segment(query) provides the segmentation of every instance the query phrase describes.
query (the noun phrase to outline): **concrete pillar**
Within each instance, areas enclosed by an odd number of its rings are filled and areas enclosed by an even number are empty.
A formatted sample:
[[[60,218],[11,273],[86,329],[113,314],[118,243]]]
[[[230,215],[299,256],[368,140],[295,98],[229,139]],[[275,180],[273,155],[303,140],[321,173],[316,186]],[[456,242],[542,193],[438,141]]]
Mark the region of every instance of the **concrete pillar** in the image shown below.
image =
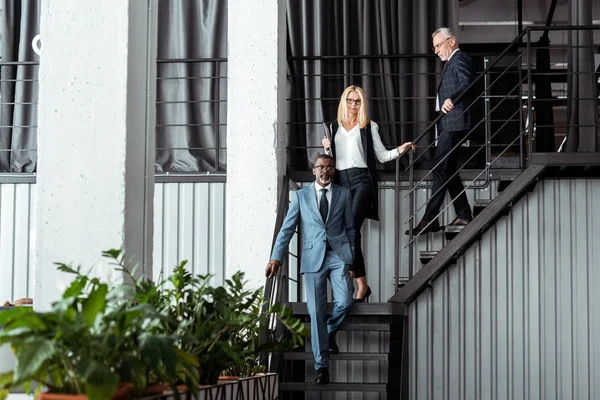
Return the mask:
[[[278,177],[285,172],[285,146],[283,129],[285,122],[277,118],[284,113],[278,112],[285,104],[285,0],[228,0],[228,59],[227,176],[226,232],[227,252],[227,271],[229,275],[238,270],[244,270],[249,281],[256,287],[264,285],[264,269],[268,261],[276,216]]]
[[[83,266],[85,272],[102,261],[101,251],[121,247],[147,270],[151,272],[153,198],[154,184],[154,154],[156,62],[156,0],[81,0],[75,1],[43,0],[41,12],[42,53],[40,59],[38,121],[37,224],[35,259],[34,307],[44,309],[59,296],[72,277],[58,272],[53,263],[59,261]]]

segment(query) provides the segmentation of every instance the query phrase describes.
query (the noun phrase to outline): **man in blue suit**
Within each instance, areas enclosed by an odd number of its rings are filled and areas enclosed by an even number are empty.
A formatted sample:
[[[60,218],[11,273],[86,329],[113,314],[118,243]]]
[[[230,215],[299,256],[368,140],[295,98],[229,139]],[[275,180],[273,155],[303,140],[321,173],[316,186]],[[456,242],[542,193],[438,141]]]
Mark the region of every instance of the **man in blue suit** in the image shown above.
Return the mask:
[[[460,51],[456,37],[449,28],[443,27],[433,32],[432,36],[434,53],[445,62],[435,101],[436,111],[445,113],[437,125],[438,140],[434,159],[432,160],[433,176],[432,196],[427,205],[423,219],[413,229],[413,235],[435,232],[441,229],[437,217],[447,190],[454,201],[454,206],[457,217],[450,225],[467,225],[472,219],[471,209],[466,196],[461,178],[458,174],[454,175],[457,171],[460,144],[465,140],[473,127],[473,97],[469,93],[461,98],[459,102],[455,102],[456,98],[464,92],[474,80],[474,67],[468,54]]]
[[[324,154],[317,157],[313,166],[314,184],[293,193],[288,212],[276,240],[266,271],[266,276],[270,278],[275,276],[288,249],[289,242],[293,235],[298,223],[302,224],[303,239],[301,263],[301,272],[304,276],[306,300],[311,322],[311,340],[317,374],[314,382],[318,384],[329,384],[329,354],[338,352],[334,336],[353,303],[352,294],[352,285],[349,272],[354,256],[355,230],[353,220],[351,194],[348,189],[332,183],[335,172],[334,157]],[[334,307],[331,316],[327,320],[327,281],[329,277],[334,299]]]

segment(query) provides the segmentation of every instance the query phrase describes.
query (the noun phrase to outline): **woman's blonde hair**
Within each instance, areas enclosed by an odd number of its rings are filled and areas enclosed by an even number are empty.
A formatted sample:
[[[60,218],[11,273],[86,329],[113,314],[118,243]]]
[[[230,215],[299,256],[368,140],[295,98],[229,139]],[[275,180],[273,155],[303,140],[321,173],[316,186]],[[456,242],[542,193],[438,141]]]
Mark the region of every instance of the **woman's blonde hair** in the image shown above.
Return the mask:
[[[339,125],[343,125],[346,122],[348,122],[348,110],[347,101],[348,95],[352,92],[358,92],[361,102],[361,103],[358,115],[358,122],[361,129],[365,128],[368,124],[369,120],[367,116],[367,98],[363,88],[355,85],[351,85],[344,90],[341,96],[338,108],[337,119]]]

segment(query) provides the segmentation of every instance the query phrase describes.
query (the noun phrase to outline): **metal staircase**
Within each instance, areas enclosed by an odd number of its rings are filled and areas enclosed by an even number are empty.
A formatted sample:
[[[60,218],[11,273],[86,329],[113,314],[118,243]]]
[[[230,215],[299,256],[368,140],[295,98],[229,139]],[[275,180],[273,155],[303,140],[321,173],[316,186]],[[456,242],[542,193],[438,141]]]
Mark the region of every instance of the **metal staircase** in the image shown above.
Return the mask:
[[[350,395],[350,393],[386,393],[386,399],[400,399],[403,386],[407,385],[407,371],[403,363],[407,346],[405,329],[406,325],[405,311],[403,305],[387,303],[363,304],[355,304],[337,334],[337,342],[340,347],[340,353],[331,355],[332,373],[332,383],[327,385],[318,385],[311,383],[314,378],[314,361],[309,342],[300,350],[283,354],[283,366],[280,387],[283,393],[282,399],[304,398],[309,399],[318,397],[318,392],[333,391]],[[337,366],[342,362],[351,367],[353,362],[371,361],[375,364],[369,382],[349,381],[347,376],[336,376]],[[360,336],[377,341],[380,345],[375,349],[356,349],[351,347],[350,340],[345,339],[350,335]],[[290,303],[294,314],[310,323],[306,303]],[[388,371],[381,375],[380,371]]]
[[[527,191],[532,189],[538,177],[544,169],[545,165],[531,165],[526,169],[494,199],[481,210],[471,223],[463,227],[453,227],[452,231],[446,232],[446,234],[456,235],[440,251],[435,253],[422,269],[418,271],[413,278],[408,281],[404,287],[388,301],[395,303],[410,303],[419,292],[428,285],[450,264],[458,257],[491,226],[495,223],[496,219],[504,215],[516,200]]]
[[[547,138],[538,138],[539,132],[554,132],[555,126],[536,126],[534,121],[541,113],[539,103],[543,101],[557,101],[553,99],[536,98],[536,87],[541,80],[535,60],[536,50],[532,48],[532,34],[542,32],[542,38],[551,30],[563,29],[568,32],[578,30],[600,30],[596,27],[538,27],[525,30],[508,45],[455,101],[460,101],[469,91],[477,90],[480,81],[485,81],[485,89],[476,97],[488,101],[487,95],[496,84],[503,84],[501,78],[504,74],[517,73],[516,85],[507,89],[507,97],[496,101],[494,108],[486,104],[484,114],[474,128],[481,124],[489,126],[490,119],[495,121],[496,130],[486,133],[486,143],[474,152],[455,175],[459,173],[478,152],[486,152],[486,165],[473,181],[465,185],[465,189],[476,188],[476,179],[482,177],[491,179],[491,169],[510,148],[520,143],[520,159],[524,161],[523,169],[519,172],[514,171],[501,175],[497,187],[498,193],[495,198],[476,202],[473,208],[474,221],[465,226],[447,226],[443,228],[446,242],[440,250],[421,251],[419,247],[420,235],[409,237],[409,275],[395,295],[390,298],[390,302],[408,304],[413,301],[424,288],[431,286],[433,282],[448,266],[452,264],[500,218],[509,214],[511,208],[528,191],[533,190],[537,181],[546,177],[582,177],[599,176],[600,153],[561,153],[535,152],[538,147],[537,141],[548,143]],[[418,189],[423,187],[426,176],[416,182],[414,178],[414,165],[418,159],[408,152],[410,158],[409,173],[409,196],[411,201],[411,215],[405,222],[413,227],[420,212],[427,204],[416,204],[415,196]],[[512,140],[502,147],[495,143],[496,156],[489,156],[493,140],[506,126],[519,127],[519,131],[512,135]],[[507,120],[494,120],[493,114],[495,107],[501,106],[503,101],[508,98],[517,99],[517,104]],[[418,144],[444,115],[440,114],[415,140]],[[586,125],[576,125],[568,121],[567,129],[575,134],[577,130],[590,128]],[[512,51],[523,38],[527,40],[521,51],[516,54]],[[412,274],[414,261],[417,257],[423,266],[415,266],[416,273]],[[545,72],[556,81],[558,77],[552,72]],[[397,229],[396,237],[399,244],[401,229]],[[493,69],[495,79],[487,77]],[[452,201],[437,216],[441,217]],[[498,69],[497,65],[509,65],[503,69]],[[503,62],[503,57],[508,55],[509,61]],[[452,150],[459,151],[460,143]],[[468,107],[475,107],[476,99]],[[574,100],[596,100],[575,98]],[[435,143],[430,143],[427,148],[432,147]],[[399,187],[398,177],[395,185]],[[401,196],[398,189],[396,196]]]
[[[271,355],[271,370],[279,373],[282,399],[308,399],[321,398],[321,392],[340,393],[335,399],[351,398],[351,393],[380,393],[374,398],[407,399],[409,395],[408,347],[409,305],[422,291],[432,286],[435,279],[455,262],[501,218],[509,214],[512,207],[535,186],[540,179],[560,177],[600,177],[600,153],[536,153],[537,143],[549,140],[535,136],[544,130],[535,124],[540,102],[557,100],[537,98],[535,85],[539,80],[532,35],[547,28],[530,28],[526,29],[495,58],[467,90],[484,88],[475,101],[489,101],[493,85],[503,85],[502,76],[511,73],[516,75],[514,87],[504,88],[505,96],[486,106],[478,126],[494,127],[493,131],[486,129],[485,141],[472,152],[461,168],[465,168],[480,153],[485,153],[485,166],[466,187],[470,188],[487,187],[492,179],[498,180],[497,193],[491,199],[477,200],[472,204],[474,220],[467,225],[459,227],[449,226],[444,229],[445,242],[441,248],[423,250],[419,243],[420,237],[411,235],[408,240],[409,260],[408,276],[401,276],[399,247],[404,243],[401,237],[407,224],[414,227],[418,214],[426,205],[417,202],[417,190],[427,187],[426,176],[416,173],[415,168],[418,159],[409,151],[408,186],[411,214],[404,222],[396,216],[395,282],[396,292],[387,303],[355,304],[336,338],[342,353],[331,356],[332,370],[332,383],[327,385],[314,385],[314,363],[309,343],[297,351]],[[267,282],[266,289],[267,298],[290,305],[295,315],[310,323],[306,307],[302,300],[302,283],[299,273],[290,273],[290,265],[298,255],[292,251],[281,269],[276,282]],[[506,171],[499,177],[492,177],[492,169],[503,162],[505,154],[513,152],[518,147],[518,168]],[[429,133],[443,116],[439,115],[415,140],[421,149],[433,146],[435,142],[423,144]],[[505,120],[496,120],[494,112],[508,98],[514,108]],[[280,198],[277,232],[286,212],[288,183],[281,184],[286,189]],[[400,182],[400,162],[396,166],[396,210],[406,189]],[[368,378],[357,381],[348,371],[365,366],[367,362],[369,370]],[[507,143],[498,144],[498,132],[506,139],[506,127],[518,127]],[[561,27],[555,29],[598,29],[598,27]],[[370,343],[366,350],[360,343]],[[502,59],[508,55],[509,61]]]

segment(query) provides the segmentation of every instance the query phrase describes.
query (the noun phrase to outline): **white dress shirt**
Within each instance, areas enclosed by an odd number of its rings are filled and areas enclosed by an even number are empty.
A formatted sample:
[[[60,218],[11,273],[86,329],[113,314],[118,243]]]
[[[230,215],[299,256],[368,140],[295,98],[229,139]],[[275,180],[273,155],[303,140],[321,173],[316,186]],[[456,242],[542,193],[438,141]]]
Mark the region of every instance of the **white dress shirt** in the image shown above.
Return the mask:
[[[361,139],[360,128],[358,124],[348,131],[340,124],[334,140],[335,140],[336,152],[335,156],[336,160],[336,168],[339,170],[345,170],[351,168],[367,168],[366,159],[362,145]],[[400,154],[397,148],[390,150],[386,149],[381,140],[378,130],[378,124],[370,120],[371,133],[373,141],[373,146],[376,157],[382,163],[390,161],[398,158]]]

